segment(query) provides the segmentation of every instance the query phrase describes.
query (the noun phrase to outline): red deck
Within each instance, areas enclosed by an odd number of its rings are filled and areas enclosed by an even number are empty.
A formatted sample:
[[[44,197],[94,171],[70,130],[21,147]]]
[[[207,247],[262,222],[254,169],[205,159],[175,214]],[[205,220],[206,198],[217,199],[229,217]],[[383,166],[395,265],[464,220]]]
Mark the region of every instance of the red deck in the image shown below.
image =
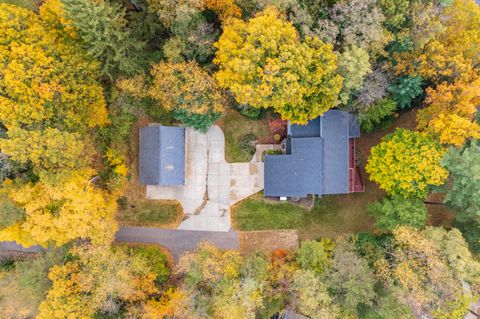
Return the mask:
[[[350,193],[359,192],[364,192],[365,189],[360,172],[360,170],[355,164],[355,139],[351,138],[349,140],[349,189]]]

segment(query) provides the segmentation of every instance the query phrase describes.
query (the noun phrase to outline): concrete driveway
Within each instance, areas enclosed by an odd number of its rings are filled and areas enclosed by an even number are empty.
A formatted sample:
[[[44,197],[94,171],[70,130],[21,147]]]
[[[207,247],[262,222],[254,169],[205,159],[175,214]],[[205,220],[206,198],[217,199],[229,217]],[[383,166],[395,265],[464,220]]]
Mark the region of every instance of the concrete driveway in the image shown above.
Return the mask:
[[[179,229],[209,231],[227,231],[231,229],[230,214],[230,206],[235,203],[263,189],[263,163],[254,161],[249,163],[236,163],[230,164],[225,161],[225,143],[224,134],[218,126],[212,126],[205,135],[189,128],[186,129],[186,184],[182,186],[171,187],[147,185],[147,198],[154,199],[177,199],[183,207],[187,219],[179,225]]]

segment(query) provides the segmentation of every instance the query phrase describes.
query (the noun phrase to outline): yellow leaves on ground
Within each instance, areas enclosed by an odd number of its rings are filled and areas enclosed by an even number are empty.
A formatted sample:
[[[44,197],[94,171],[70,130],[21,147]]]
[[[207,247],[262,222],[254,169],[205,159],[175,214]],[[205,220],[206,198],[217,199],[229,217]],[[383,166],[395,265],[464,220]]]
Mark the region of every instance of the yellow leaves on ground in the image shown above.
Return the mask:
[[[387,135],[382,142],[371,149],[366,168],[371,180],[379,184],[379,186],[391,195],[400,195],[404,197],[415,197],[424,198],[428,195],[429,187],[434,185],[438,186],[443,184],[448,176],[448,172],[440,165],[440,161],[444,153],[444,151],[438,143],[426,133],[421,133],[398,128],[395,133]]]
[[[417,118],[418,128],[423,129],[437,137],[442,144],[451,144],[457,146],[463,145],[468,138],[480,138],[480,127],[474,120],[475,113],[480,102],[480,77],[475,80],[467,83],[458,80],[452,84],[445,82],[439,85],[434,89],[428,88],[426,101],[427,107],[418,111]]]
[[[57,182],[50,184],[41,181],[35,184],[29,184],[18,186],[10,184],[5,185],[9,191],[9,196],[17,206],[25,210],[25,220],[0,231],[0,239],[14,241],[27,246],[34,244],[47,245],[51,243],[60,246],[76,238],[90,238],[93,243],[102,244],[111,242],[117,227],[114,218],[117,206],[115,198],[104,191],[95,187],[90,181],[96,172],[90,169],[81,169],[65,176],[59,176]]]
[[[237,19],[233,19],[224,27],[224,31],[219,40],[215,45],[218,50],[213,62],[219,66],[219,70],[215,75],[221,87],[228,88],[235,96],[237,102],[259,108],[273,107],[284,119],[288,119],[295,123],[305,123],[310,119],[317,117],[338,103],[338,96],[342,83],[342,77],[336,74],[337,58],[331,45],[324,43],[317,38],[307,37],[304,42],[300,42],[300,37],[293,24],[283,19],[277,9],[269,7],[247,22]]]

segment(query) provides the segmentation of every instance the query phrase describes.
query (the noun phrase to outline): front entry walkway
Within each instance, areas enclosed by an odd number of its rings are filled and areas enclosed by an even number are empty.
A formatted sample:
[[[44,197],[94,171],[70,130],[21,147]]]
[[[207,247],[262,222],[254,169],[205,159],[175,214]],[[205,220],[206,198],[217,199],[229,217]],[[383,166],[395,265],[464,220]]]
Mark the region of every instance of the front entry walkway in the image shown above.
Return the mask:
[[[147,190],[147,199],[177,199],[181,204],[187,219],[179,225],[179,229],[205,231],[229,231],[231,227],[230,218],[230,206],[235,203],[263,189],[263,163],[254,161],[249,163],[236,163],[230,164],[225,161],[225,143],[224,134],[218,126],[212,126],[205,135],[189,128],[186,129],[186,184],[182,186],[170,187],[148,185]]]

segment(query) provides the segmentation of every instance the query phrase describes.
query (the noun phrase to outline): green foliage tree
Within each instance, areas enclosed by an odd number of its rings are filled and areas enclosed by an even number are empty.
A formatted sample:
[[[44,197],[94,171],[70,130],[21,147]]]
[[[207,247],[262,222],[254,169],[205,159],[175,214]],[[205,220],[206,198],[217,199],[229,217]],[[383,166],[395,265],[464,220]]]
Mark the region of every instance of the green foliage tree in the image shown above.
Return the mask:
[[[342,306],[343,311],[350,314],[356,314],[357,307],[360,305],[366,305],[371,306],[376,296],[374,289],[375,278],[372,270],[368,265],[367,261],[356,254],[353,244],[345,240],[338,243],[333,255],[332,266],[325,278],[329,290],[333,291],[334,301]]]
[[[102,73],[110,78],[114,77],[117,73],[132,74],[139,69],[138,61],[135,57],[142,48],[143,44],[132,36],[125,17],[125,11],[120,4],[101,0],[97,1],[85,0],[61,0],[63,5],[63,9],[68,22],[67,23],[75,28],[75,32],[81,39],[88,54],[102,63]]]
[[[445,198],[445,203],[450,206],[457,209],[456,219],[460,222],[473,222],[480,225],[480,162],[478,161],[480,154],[480,142],[473,140],[470,144],[461,149],[454,148],[450,148],[442,160],[442,165],[449,171],[450,180]]]
[[[443,184],[448,176],[448,172],[441,166],[440,162],[444,154],[444,151],[437,141],[425,133],[416,132],[404,129],[398,128],[395,132],[384,137],[381,143],[372,148],[368,160],[366,167],[367,174],[370,174],[370,180],[378,183],[381,188],[391,195],[399,195],[406,198],[411,197],[425,198],[428,194],[431,186],[439,186]]]
[[[320,281],[316,274],[312,271],[302,269],[295,272],[293,276],[292,287],[292,291],[298,304],[298,307],[301,313],[313,319],[339,318],[339,307],[334,302],[328,291],[328,287],[324,283]]]
[[[391,231],[400,225],[410,226],[416,228],[422,228],[425,226],[427,219],[427,211],[422,201],[418,199],[407,199],[397,196],[390,198],[385,198],[382,200],[371,204],[368,208],[369,212],[373,214],[377,218],[376,227],[380,229]]]
[[[379,101],[371,105],[363,110],[357,117],[363,131],[368,133],[373,131],[380,124],[386,119],[393,115],[397,107],[397,103],[393,100],[387,98]]]
[[[215,76],[221,87],[230,89],[239,104],[247,104],[254,107],[263,108],[273,107],[284,119],[288,119],[295,123],[304,123],[322,114],[338,103],[338,94],[341,88],[342,78],[336,73],[337,59],[331,47],[316,38],[307,37],[304,42],[300,41],[299,34],[291,23],[284,20],[274,7],[269,7],[247,22],[236,19],[224,27],[224,31],[216,45],[217,50],[214,62],[220,67]]]
[[[409,0],[380,0],[379,5],[385,18],[384,24],[391,32],[399,31],[405,23],[407,19],[410,2]]]
[[[410,108],[413,100],[421,95],[423,91],[422,87],[423,81],[421,77],[405,76],[407,77],[400,77],[395,84],[389,87],[389,90],[392,94],[394,99],[397,103],[400,108]]]
[[[367,74],[372,72],[368,52],[361,48],[355,46],[351,46],[342,53],[340,54],[338,64],[338,72],[344,79],[342,90],[340,93],[340,101],[344,104],[348,103],[352,93],[361,88],[365,77]]]
[[[334,244],[331,240],[327,239],[323,239],[319,241],[309,241],[303,242],[299,249],[297,250],[296,255],[296,259],[302,268],[308,270],[315,272],[317,274],[323,273],[326,268],[330,265],[330,260],[333,253]]]

